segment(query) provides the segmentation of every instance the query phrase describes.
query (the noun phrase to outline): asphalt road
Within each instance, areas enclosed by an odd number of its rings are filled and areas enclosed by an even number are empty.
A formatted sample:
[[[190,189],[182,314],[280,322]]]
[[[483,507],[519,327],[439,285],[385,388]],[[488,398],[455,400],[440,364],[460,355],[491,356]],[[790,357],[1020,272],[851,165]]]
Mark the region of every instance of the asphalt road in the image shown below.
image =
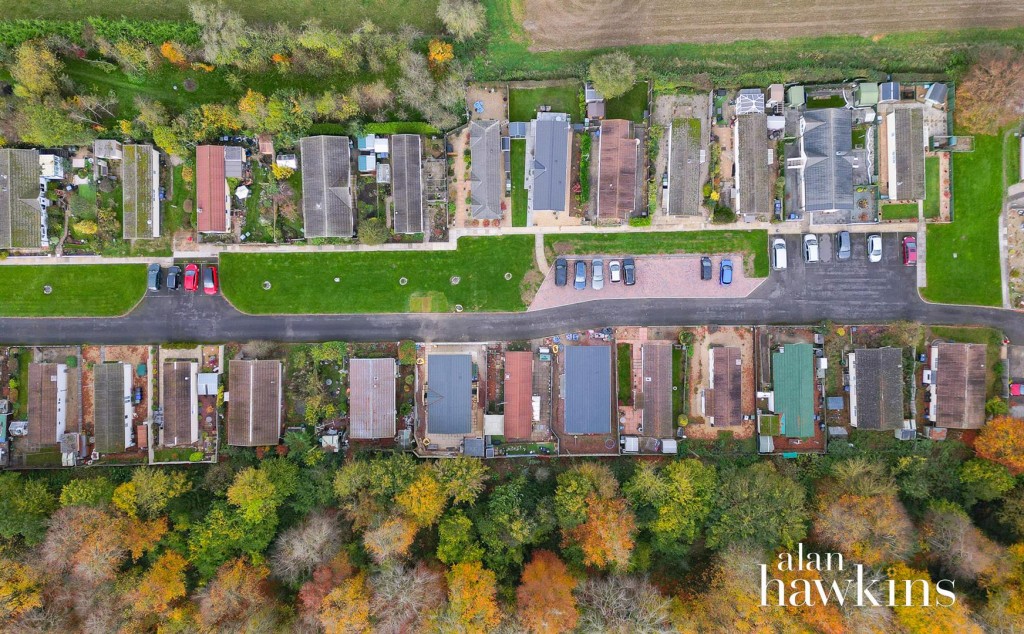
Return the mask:
[[[996,308],[929,304],[918,297],[914,268],[902,266],[897,234],[884,234],[883,262],[868,263],[864,235],[853,234],[853,258],[842,263],[835,258],[831,246],[822,246],[822,262],[804,264],[799,236],[788,236],[789,269],[776,272],[748,298],[723,300],[594,300],[579,304],[527,313],[322,315],[245,315],[235,310],[222,297],[163,291],[149,295],[128,316],[116,318],[0,318],[0,343],[13,344],[211,342],[256,340],[293,341],[349,340],[360,341],[411,339],[422,341],[479,341],[533,338],[583,329],[625,325],[671,326],[682,325],[811,324],[827,318],[842,323],[879,323],[905,319],[939,325],[983,325],[1000,329],[1015,343],[1024,344],[1024,314]]]

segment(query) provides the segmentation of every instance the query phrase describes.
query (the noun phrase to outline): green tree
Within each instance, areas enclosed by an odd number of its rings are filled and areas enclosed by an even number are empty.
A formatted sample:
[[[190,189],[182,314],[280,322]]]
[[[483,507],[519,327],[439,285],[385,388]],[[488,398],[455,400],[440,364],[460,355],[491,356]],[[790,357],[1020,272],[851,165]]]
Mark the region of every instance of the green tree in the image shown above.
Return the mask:
[[[985,405],[986,414],[990,417],[992,417],[1009,414],[1009,405],[1001,398],[997,396],[988,400]]]
[[[237,507],[243,520],[249,523],[257,523],[263,518],[275,514],[281,500],[277,490],[266,471],[250,467],[241,471],[236,475],[233,483],[227,492],[228,502]]]
[[[472,504],[483,490],[489,477],[489,469],[480,460],[462,455],[450,460],[441,460],[434,463],[435,470],[446,495],[456,504]]]
[[[527,547],[541,542],[551,534],[555,526],[552,510],[540,500],[524,476],[519,476],[504,484],[495,487],[488,499],[484,511],[476,518],[476,528],[487,554],[489,567],[506,579],[516,574],[524,559]]]
[[[961,491],[968,509],[978,501],[992,501],[1000,498],[1014,487],[1015,479],[1004,465],[977,458],[966,461],[960,468],[959,477],[962,487]]]
[[[594,87],[606,99],[611,99],[622,95],[629,91],[637,81],[637,66],[635,61],[626,51],[616,51],[595,58],[590,64],[588,76],[593,83]]]
[[[437,558],[442,562],[448,565],[472,561],[482,561],[484,552],[477,539],[472,521],[460,510],[454,510],[445,515],[440,522],[438,529],[438,539]]]
[[[255,561],[261,561],[263,552],[274,538],[278,524],[277,514],[273,513],[260,518],[253,522],[246,521],[237,509],[224,502],[218,501],[213,506],[205,518],[189,530],[188,543],[189,558],[203,579],[210,579],[220,566],[232,558],[241,555],[247,555]]]
[[[675,551],[680,541],[693,542],[710,514],[717,485],[717,474],[714,466],[706,466],[698,460],[688,459],[670,463],[659,471],[652,463],[642,462],[633,477],[624,485],[624,492],[635,508],[640,526],[650,531],[654,548],[661,551]]]
[[[808,512],[805,506],[806,491],[799,484],[779,473],[771,463],[761,462],[738,469],[724,475],[709,519],[706,544],[712,549],[720,549],[730,544],[745,541],[771,548],[782,546],[790,548],[807,535]]]
[[[95,134],[81,123],[73,120],[57,107],[41,103],[26,103],[19,109],[19,113],[16,119],[16,129],[22,141],[27,144],[46,146],[80,145],[89,143],[95,138]]]
[[[0,473],[0,488],[4,493],[0,498],[0,536],[9,539],[20,537],[28,544],[36,544],[42,541],[46,533],[48,517],[57,507],[57,498],[41,480],[23,478],[18,472]]]
[[[382,219],[376,218],[371,218],[360,222],[358,230],[358,237],[361,243],[368,245],[378,245],[387,242],[391,236],[391,232]]]
[[[115,487],[106,477],[98,476],[97,477],[73,479],[63,486],[60,496],[60,506],[86,505],[91,506],[103,506],[111,503]]]
[[[133,471],[131,480],[117,487],[113,495],[113,502],[115,506],[130,516],[150,519],[163,513],[170,501],[191,490],[191,485],[184,471],[174,471],[149,467],[139,467]]]

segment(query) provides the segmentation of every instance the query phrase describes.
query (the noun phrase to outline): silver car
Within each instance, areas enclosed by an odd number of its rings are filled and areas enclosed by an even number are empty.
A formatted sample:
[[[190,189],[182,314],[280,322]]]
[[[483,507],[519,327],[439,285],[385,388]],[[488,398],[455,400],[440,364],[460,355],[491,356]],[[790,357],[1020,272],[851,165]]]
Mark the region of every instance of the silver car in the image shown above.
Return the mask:
[[[599,259],[595,259],[592,263],[593,272],[592,275],[592,288],[595,290],[602,290],[604,283],[603,268],[603,260]]]
[[[869,262],[876,263],[882,261],[882,239],[880,234],[870,234],[867,239],[867,250]]]
[[[609,275],[611,283],[616,283],[621,282],[621,263],[617,260],[612,260],[609,264]]]

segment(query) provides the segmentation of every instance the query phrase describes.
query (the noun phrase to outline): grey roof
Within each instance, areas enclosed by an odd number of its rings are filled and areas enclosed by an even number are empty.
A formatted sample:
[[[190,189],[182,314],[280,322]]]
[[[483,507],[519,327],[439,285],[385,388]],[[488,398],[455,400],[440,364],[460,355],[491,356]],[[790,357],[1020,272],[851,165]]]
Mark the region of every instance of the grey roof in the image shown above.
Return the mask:
[[[122,160],[123,154],[123,148],[121,143],[115,140],[107,139],[98,139],[94,141],[93,150],[94,158],[103,159]]]
[[[40,171],[38,150],[20,149],[0,149],[0,248],[39,248],[42,242],[41,225],[41,207],[38,199]]]
[[[804,129],[801,138],[801,148],[806,160],[802,173],[804,194],[803,207],[804,211],[852,210],[854,206],[854,189],[853,166],[851,161],[852,143],[852,116],[850,110],[833,108],[806,111],[803,116]]]
[[[466,456],[483,458],[485,455],[485,442],[484,438],[466,438],[464,441],[464,453]]]
[[[243,148],[236,146],[225,146],[225,178],[242,178],[243,174],[243,167],[245,160],[245,154]]]
[[[525,138],[528,130],[528,122],[510,122],[508,126],[509,128],[509,136],[514,139],[521,139]]]
[[[500,123],[495,120],[471,121],[470,128],[471,171],[470,177],[471,189],[471,214],[474,219],[501,219],[503,214],[500,207],[503,187],[502,179],[503,170],[500,146]]]
[[[154,223],[157,224],[155,235],[159,235],[159,157],[152,145],[125,144],[123,148],[122,177],[123,217],[123,239],[154,238]]]
[[[895,200],[917,200],[925,198],[925,170],[923,113],[920,108],[901,108],[894,111],[895,129],[895,147],[889,150],[895,153],[895,174],[889,174],[889,197]]]
[[[737,137],[736,152],[738,160],[737,169],[738,197],[736,212],[743,213],[768,214],[772,212],[772,204],[770,200],[772,182],[770,170],[767,131],[767,117],[763,111],[737,116]]]
[[[427,406],[427,433],[463,434],[471,432],[472,422],[472,407],[471,403],[472,385],[472,358],[466,354],[447,355],[441,354],[429,355],[427,361],[427,383],[428,387],[425,399]]]
[[[925,96],[925,100],[939,104],[945,104],[948,91],[947,85],[943,83],[933,83],[928,89]]]
[[[903,380],[903,354],[900,349],[888,347],[873,349],[856,349],[851,358],[851,422],[855,421],[858,428],[877,430],[895,429],[902,426],[904,393]]]
[[[354,225],[351,186],[351,170],[349,137],[322,135],[302,138],[300,142],[303,191],[303,210],[305,234],[306,238],[327,237],[351,237],[354,232]]]
[[[568,145],[570,128],[569,117],[564,113],[539,113],[533,125],[535,133],[534,153],[530,167],[533,174],[533,209],[561,211],[566,210],[566,185],[568,178]]]
[[[422,233],[424,229],[423,207],[424,201],[421,158],[422,154],[421,136],[412,134],[392,135],[391,140],[392,187],[394,203],[394,232],[403,234]]]
[[[565,431],[569,434],[606,434],[610,432],[612,419],[611,368],[611,348],[607,346],[568,346],[566,350],[564,395],[565,401]]]
[[[899,82],[886,82],[881,84],[880,89],[880,103],[900,101],[900,86]]]
[[[669,166],[669,192],[666,213],[675,216],[696,216],[702,214],[701,205],[702,187],[701,176],[700,150],[702,143],[701,124],[699,119],[684,118],[673,120],[671,128]]]
[[[126,393],[124,364],[119,363],[99,363],[94,368],[94,422],[95,450],[101,453],[119,453],[125,451],[125,428],[132,421],[126,421],[125,398]]]
[[[845,409],[845,402],[842,396],[829,396],[826,400],[826,409],[833,411],[840,411]]]

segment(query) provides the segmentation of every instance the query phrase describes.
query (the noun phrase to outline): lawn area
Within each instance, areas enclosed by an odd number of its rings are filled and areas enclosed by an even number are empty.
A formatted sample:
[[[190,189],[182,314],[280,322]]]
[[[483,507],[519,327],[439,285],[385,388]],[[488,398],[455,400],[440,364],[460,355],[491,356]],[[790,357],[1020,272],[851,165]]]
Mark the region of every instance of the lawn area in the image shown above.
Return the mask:
[[[539,106],[550,106],[552,112],[565,112],[570,115],[572,122],[579,123],[583,122],[584,114],[581,109],[581,100],[582,84],[573,83],[568,85],[539,88],[514,88],[510,90],[509,101],[509,113],[510,121],[529,121],[534,119]]]
[[[620,404],[627,405],[632,404],[632,345],[627,343],[621,343],[617,345],[617,370],[618,392],[618,400]]]
[[[915,203],[881,204],[882,218],[886,220],[905,219],[918,219],[918,205]]]
[[[842,95],[833,95],[828,97],[808,97],[806,101],[806,108],[811,109],[836,108],[842,108],[847,104]]]
[[[545,235],[545,246],[549,259],[556,255],[591,254],[632,254],[637,255],[671,253],[699,253],[708,254],[731,253],[744,253],[748,274],[757,277],[766,277],[769,271],[767,234],[765,230],[733,231],[706,230],[708,231],[621,233],[609,234]]]
[[[173,166],[173,182],[170,200],[165,203],[162,209],[161,223],[163,236],[172,236],[175,231],[185,228],[191,228],[193,224],[192,214],[185,215],[185,200],[194,200],[194,194],[191,183],[186,183],[182,176],[183,165]]]
[[[434,312],[453,309],[457,303],[470,311],[518,311],[526,308],[523,298],[524,286],[540,282],[534,268],[533,236],[505,236],[481,238],[461,238],[458,251],[360,252],[261,254],[225,253],[220,257],[223,294],[240,310],[251,313],[317,313]],[[456,286],[450,282],[453,275],[462,278]],[[263,290],[264,280],[271,283],[271,290]],[[408,279],[405,286],[399,285],[402,277]],[[505,273],[511,273],[511,280],[505,280]]]
[[[925,158],[926,176],[926,196],[923,211],[925,218],[937,218],[940,214],[940,188],[939,184],[940,174],[940,158],[935,156]]]
[[[999,367],[1003,336],[998,330],[984,327],[944,327],[934,326],[930,328],[932,338],[937,338],[964,343],[972,343],[983,344],[987,345],[986,364],[988,381],[987,398],[1003,394],[1002,373]]]
[[[646,82],[641,82],[634,85],[632,89],[623,95],[606,101],[606,119],[626,119],[635,122],[642,122],[644,113],[648,106],[647,98],[648,94]]]
[[[4,298],[0,305],[0,317],[86,316],[113,316],[127,313],[145,294],[146,266],[141,264],[100,264],[96,265],[0,265],[0,288],[4,288]],[[42,288],[47,285],[52,286],[52,294],[45,295]]]
[[[998,219],[1002,202],[1002,149],[1001,136],[975,135],[974,151],[969,153],[953,153],[954,222],[948,224],[928,226],[927,239],[927,271],[928,287],[922,290],[925,298],[932,302],[989,305],[1000,305],[1002,300],[998,240]]]
[[[512,188],[511,194],[512,206],[512,222],[514,227],[523,227],[527,226],[528,215],[527,211],[528,195],[525,189],[525,149],[526,143],[525,139],[515,139],[510,141],[510,164]]]

